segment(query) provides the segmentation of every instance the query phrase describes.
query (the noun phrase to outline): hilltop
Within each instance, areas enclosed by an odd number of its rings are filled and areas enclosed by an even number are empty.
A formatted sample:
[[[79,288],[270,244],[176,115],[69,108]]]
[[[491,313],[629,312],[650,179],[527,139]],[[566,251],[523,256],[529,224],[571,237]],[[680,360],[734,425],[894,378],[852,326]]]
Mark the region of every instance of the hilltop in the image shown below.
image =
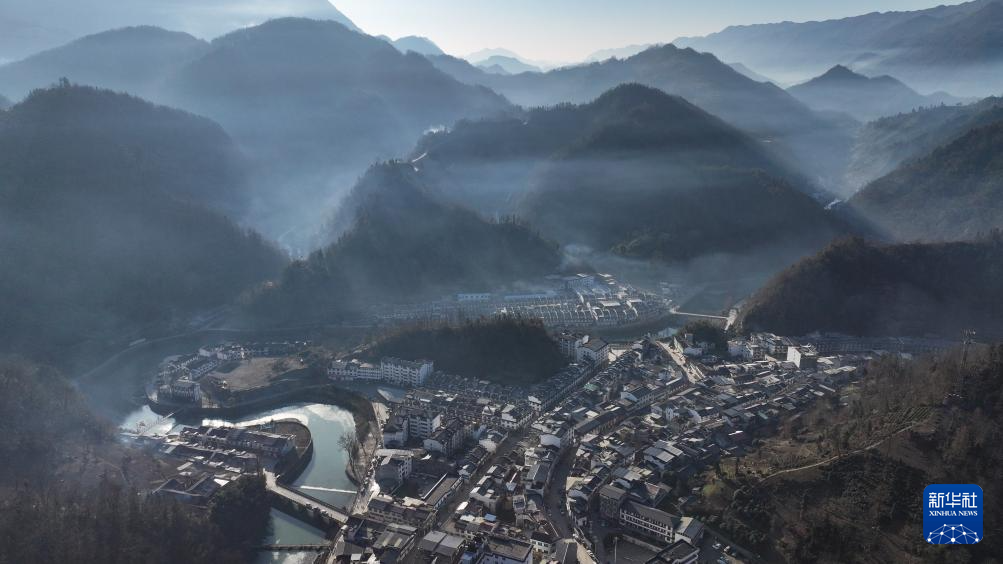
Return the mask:
[[[504,316],[467,322],[457,325],[439,325],[405,328],[391,333],[376,341],[366,352],[367,358],[374,360],[387,356],[408,359],[426,358],[434,361],[436,370],[480,380],[516,385],[531,385],[551,377],[567,362],[559,351],[557,344],[538,320],[527,320]]]
[[[323,319],[361,312],[371,303],[405,302],[436,297],[456,291],[489,291],[514,281],[539,278],[556,270],[561,262],[557,248],[521,223],[513,220],[487,221],[468,209],[441,202],[427,192],[409,164],[393,162],[374,165],[360,181],[345,202],[341,216],[351,227],[337,236],[335,242],[288,267],[277,286],[263,289],[252,299],[251,310],[270,319],[281,317],[299,321]]]
[[[953,338],[970,328],[985,336],[1003,335],[1003,303],[999,300],[1003,287],[1000,266],[1003,262],[1003,240],[997,233],[978,241],[949,243],[880,245],[855,238],[837,242],[814,256],[804,259],[778,275],[748,300],[740,321],[744,331],[769,331],[785,335],[802,335],[817,331],[828,331],[859,335],[920,336],[932,334]]]
[[[125,344],[139,336],[153,335],[186,320],[195,313],[227,303],[243,289],[277,273],[286,259],[254,233],[244,231],[219,213],[242,186],[240,163],[226,134],[210,121],[109,91],[66,85],[36,92],[0,116],[0,252],[5,258],[5,268],[0,271],[0,315],[5,321],[0,328],[3,349],[67,364],[78,356],[99,354],[111,343]]]
[[[857,73],[842,65],[837,65],[821,75],[801,84],[788,88],[787,91],[813,109],[824,111],[842,112],[864,121],[909,111],[918,108],[943,104],[956,104],[961,100],[945,93],[923,96],[899,80],[887,75],[870,77]]]
[[[563,244],[580,244],[634,258],[676,261],[713,253],[755,249],[794,241],[802,251],[813,251],[845,228],[802,191],[803,179],[745,134],[682,99],[645,86],[633,84],[614,88],[590,103],[530,110],[523,119],[465,121],[448,131],[427,136],[413,152],[421,177],[444,199],[460,203],[490,215],[515,213]]]

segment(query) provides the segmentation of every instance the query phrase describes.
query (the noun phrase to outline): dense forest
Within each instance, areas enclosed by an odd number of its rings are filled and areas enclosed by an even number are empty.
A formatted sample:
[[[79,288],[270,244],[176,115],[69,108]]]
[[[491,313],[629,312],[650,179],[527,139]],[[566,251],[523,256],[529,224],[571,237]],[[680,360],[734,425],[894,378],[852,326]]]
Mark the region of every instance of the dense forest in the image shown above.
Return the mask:
[[[453,130],[427,136],[414,152],[421,175],[440,196],[489,214],[517,213],[548,236],[565,244],[583,244],[601,251],[613,251],[632,258],[678,261],[713,253],[736,252],[788,243],[802,252],[814,251],[847,228],[805,193],[807,182],[745,134],[682,99],[645,86],[634,84],[618,86],[590,103],[533,110],[522,120],[488,120],[460,123]]]
[[[920,336],[934,334],[956,339],[963,330],[974,329],[982,336],[992,337],[1003,333],[1003,236],[996,232],[973,242],[883,245],[852,238],[836,242],[816,255],[803,260],[781,273],[748,300],[742,315],[741,326],[746,331],[766,330],[788,335],[802,335],[815,331],[830,331],[860,335]]]
[[[922,541],[922,510],[919,501],[924,486],[934,483],[974,483],[983,487],[987,531],[992,530],[992,516],[1003,510],[1003,449],[1000,444],[1003,403],[1003,346],[995,345],[947,352],[913,361],[888,356],[870,364],[860,389],[851,394],[848,405],[824,401],[800,420],[785,426],[779,437],[765,442],[792,441],[821,460],[842,456],[829,464],[763,481],[744,465],[730,485],[735,495],[719,518],[712,518],[714,525],[759,543],[758,548],[789,562],[923,562],[989,562],[1003,550],[1000,539],[990,533],[978,544],[949,553]],[[747,462],[758,459],[755,451],[745,457]]]
[[[373,301],[388,303],[440,297],[446,293],[460,291],[490,291],[515,281],[538,278],[554,272],[561,265],[557,247],[516,220],[486,221],[472,211],[439,202],[425,191],[409,164],[393,162],[373,166],[356,186],[343,205],[351,209],[352,227],[332,244],[289,266],[277,285],[265,286],[248,297],[249,311],[268,320],[313,321],[360,313]]]
[[[206,511],[195,510],[171,500],[141,494],[134,488],[150,486],[142,469],[156,464],[143,453],[120,444],[107,423],[92,415],[78,391],[57,370],[12,358],[1,358],[0,363],[0,456],[6,461],[0,468],[0,563],[58,563],[62,562],[101,563],[243,562],[268,531],[270,510],[263,478],[244,478],[219,493]]]
[[[953,240],[968,239],[991,230],[1003,228],[1003,114],[1001,120],[969,131],[952,142],[923,157],[907,163],[865,187],[850,200],[851,205],[880,228],[901,240]]]
[[[49,89],[35,91],[24,101],[0,115],[0,254],[6,259],[0,277],[1,350],[19,352],[68,366],[77,358],[185,323],[191,314],[229,302],[245,288],[279,272],[286,258],[260,237],[235,225],[220,213],[242,188],[240,157],[224,132],[210,121],[119,94],[65,83]]]
[[[391,333],[378,340],[366,353],[372,361],[387,356],[409,359],[427,358],[434,361],[436,370],[473,378],[508,384],[533,384],[553,376],[566,362],[556,343],[549,335],[541,322],[506,316],[468,321],[458,325],[438,325],[406,328]]]

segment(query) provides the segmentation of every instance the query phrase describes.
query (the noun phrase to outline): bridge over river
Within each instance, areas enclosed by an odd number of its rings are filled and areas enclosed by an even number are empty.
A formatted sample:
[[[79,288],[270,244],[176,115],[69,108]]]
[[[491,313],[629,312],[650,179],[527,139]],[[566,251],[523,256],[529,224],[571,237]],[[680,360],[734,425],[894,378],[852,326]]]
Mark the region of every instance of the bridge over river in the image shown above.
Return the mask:
[[[269,491],[291,503],[299,509],[311,513],[318,513],[327,520],[342,525],[347,523],[349,516],[344,509],[335,507],[317,498],[285,486],[278,482],[274,473],[265,470],[266,483]]]

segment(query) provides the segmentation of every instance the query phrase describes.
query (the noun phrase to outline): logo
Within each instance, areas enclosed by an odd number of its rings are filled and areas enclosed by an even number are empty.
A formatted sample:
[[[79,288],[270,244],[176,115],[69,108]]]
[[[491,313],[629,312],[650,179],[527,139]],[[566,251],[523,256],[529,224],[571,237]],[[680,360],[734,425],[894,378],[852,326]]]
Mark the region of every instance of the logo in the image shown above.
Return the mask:
[[[983,540],[983,491],[980,486],[972,484],[933,484],[926,487],[923,494],[924,513],[923,526],[925,540],[931,544],[974,544]]]

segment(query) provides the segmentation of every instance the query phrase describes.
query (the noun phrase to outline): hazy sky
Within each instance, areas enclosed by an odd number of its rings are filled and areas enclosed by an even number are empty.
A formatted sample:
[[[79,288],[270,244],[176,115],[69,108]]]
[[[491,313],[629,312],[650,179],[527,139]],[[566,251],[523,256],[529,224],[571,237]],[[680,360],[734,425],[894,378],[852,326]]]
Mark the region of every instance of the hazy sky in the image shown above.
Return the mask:
[[[599,49],[638,43],[664,43],[685,35],[704,35],[730,25],[782,21],[802,21],[845,17],[874,11],[915,10],[943,4],[959,4],[958,0],[744,0],[332,0],[333,4],[366,32],[391,36],[422,35],[429,37],[448,53],[461,56],[485,48],[505,47],[531,59],[557,61],[579,60]]]

